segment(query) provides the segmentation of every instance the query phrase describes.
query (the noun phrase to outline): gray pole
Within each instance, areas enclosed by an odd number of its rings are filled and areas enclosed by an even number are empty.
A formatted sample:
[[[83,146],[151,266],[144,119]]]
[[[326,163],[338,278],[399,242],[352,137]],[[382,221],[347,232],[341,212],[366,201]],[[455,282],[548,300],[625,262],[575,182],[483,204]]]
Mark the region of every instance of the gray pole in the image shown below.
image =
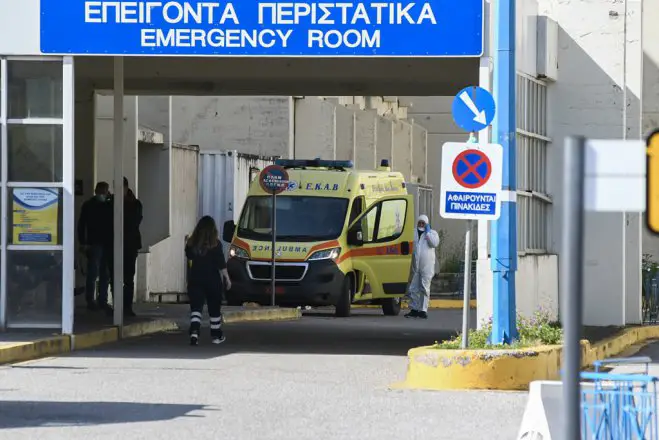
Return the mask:
[[[114,310],[114,325],[119,327],[120,338],[123,331],[123,311],[124,307],[123,300],[123,236],[124,232],[123,227],[124,208],[123,179],[124,114],[124,61],[123,57],[114,57],[114,112],[113,121],[114,127],[113,134],[114,152],[113,156],[114,174],[113,216],[114,222],[113,264],[114,268],[113,272],[112,294]]]
[[[468,340],[470,305],[471,267],[471,240],[472,220],[466,220],[465,245],[464,272],[463,297],[463,311],[462,334],[461,348],[465,349],[468,348]]]
[[[272,225],[272,240],[271,247],[272,245],[271,254],[272,258],[271,275],[271,305],[274,307],[276,304],[275,296],[276,294],[275,290],[276,286],[276,265],[275,261],[276,257],[276,216],[276,194],[273,190],[272,205],[272,220],[271,218]]]
[[[581,439],[580,381],[581,353],[580,342],[582,330],[583,246],[584,188],[585,137],[567,137],[564,144],[563,170],[564,174],[562,193],[563,207],[561,218],[561,245],[559,281],[561,312],[564,329],[563,393],[564,399],[563,411],[564,429],[562,439]]]

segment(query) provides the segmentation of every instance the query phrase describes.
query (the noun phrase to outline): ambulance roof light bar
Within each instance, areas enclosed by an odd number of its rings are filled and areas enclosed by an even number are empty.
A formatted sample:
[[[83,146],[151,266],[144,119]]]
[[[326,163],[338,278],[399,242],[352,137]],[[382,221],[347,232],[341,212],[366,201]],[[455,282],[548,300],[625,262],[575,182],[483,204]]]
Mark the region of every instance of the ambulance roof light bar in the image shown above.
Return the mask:
[[[352,160],[330,160],[314,159],[310,160],[288,159],[277,159],[274,164],[287,168],[305,168],[309,167],[318,168],[341,169],[350,169],[354,167]]]

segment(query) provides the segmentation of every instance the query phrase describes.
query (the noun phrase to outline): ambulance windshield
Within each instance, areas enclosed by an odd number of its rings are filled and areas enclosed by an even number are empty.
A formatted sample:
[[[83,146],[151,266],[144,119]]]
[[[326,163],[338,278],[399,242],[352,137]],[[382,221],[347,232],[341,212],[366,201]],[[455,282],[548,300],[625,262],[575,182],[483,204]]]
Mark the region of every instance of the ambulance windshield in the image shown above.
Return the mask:
[[[277,215],[277,229],[276,236],[277,240],[299,242],[329,240],[337,238],[341,233],[345,222],[348,200],[344,198],[336,198],[305,196],[279,196],[276,201]],[[262,240],[271,240],[271,228],[272,196],[253,196],[247,198],[238,227],[238,236],[245,239]]]

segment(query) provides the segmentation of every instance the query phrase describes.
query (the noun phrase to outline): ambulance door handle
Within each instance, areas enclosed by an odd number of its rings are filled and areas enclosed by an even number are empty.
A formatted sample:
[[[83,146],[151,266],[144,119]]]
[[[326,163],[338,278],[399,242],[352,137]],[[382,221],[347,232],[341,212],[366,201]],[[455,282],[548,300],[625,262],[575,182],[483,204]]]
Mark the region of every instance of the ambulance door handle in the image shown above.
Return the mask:
[[[410,252],[410,246],[409,242],[405,241],[401,243],[401,254],[404,255],[408,255]]]

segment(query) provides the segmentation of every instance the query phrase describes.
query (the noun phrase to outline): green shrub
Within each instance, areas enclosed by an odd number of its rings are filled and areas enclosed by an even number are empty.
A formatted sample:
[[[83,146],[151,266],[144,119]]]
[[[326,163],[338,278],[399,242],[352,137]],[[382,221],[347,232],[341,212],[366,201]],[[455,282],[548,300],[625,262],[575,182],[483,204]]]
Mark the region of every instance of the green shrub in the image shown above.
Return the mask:
[[[558,345],[562,343],[563,333],[560,323],[551,320],[548,312],[540,310],[534,314],[531,318],[526,318],[518,315],[517,320],[517,325],[519,338],[511,344],[494,345],[489,342],[489,337],[492,330],[492,318],[485,322],[480,329],[473,329],[469,331],[469,339],[468,341],[470,349],[486,349],[519,348],[543,345]],[[435,343],[434,347],[440,349],[461,349],[462,335],[460,334],[450,340],[439,343]]]

